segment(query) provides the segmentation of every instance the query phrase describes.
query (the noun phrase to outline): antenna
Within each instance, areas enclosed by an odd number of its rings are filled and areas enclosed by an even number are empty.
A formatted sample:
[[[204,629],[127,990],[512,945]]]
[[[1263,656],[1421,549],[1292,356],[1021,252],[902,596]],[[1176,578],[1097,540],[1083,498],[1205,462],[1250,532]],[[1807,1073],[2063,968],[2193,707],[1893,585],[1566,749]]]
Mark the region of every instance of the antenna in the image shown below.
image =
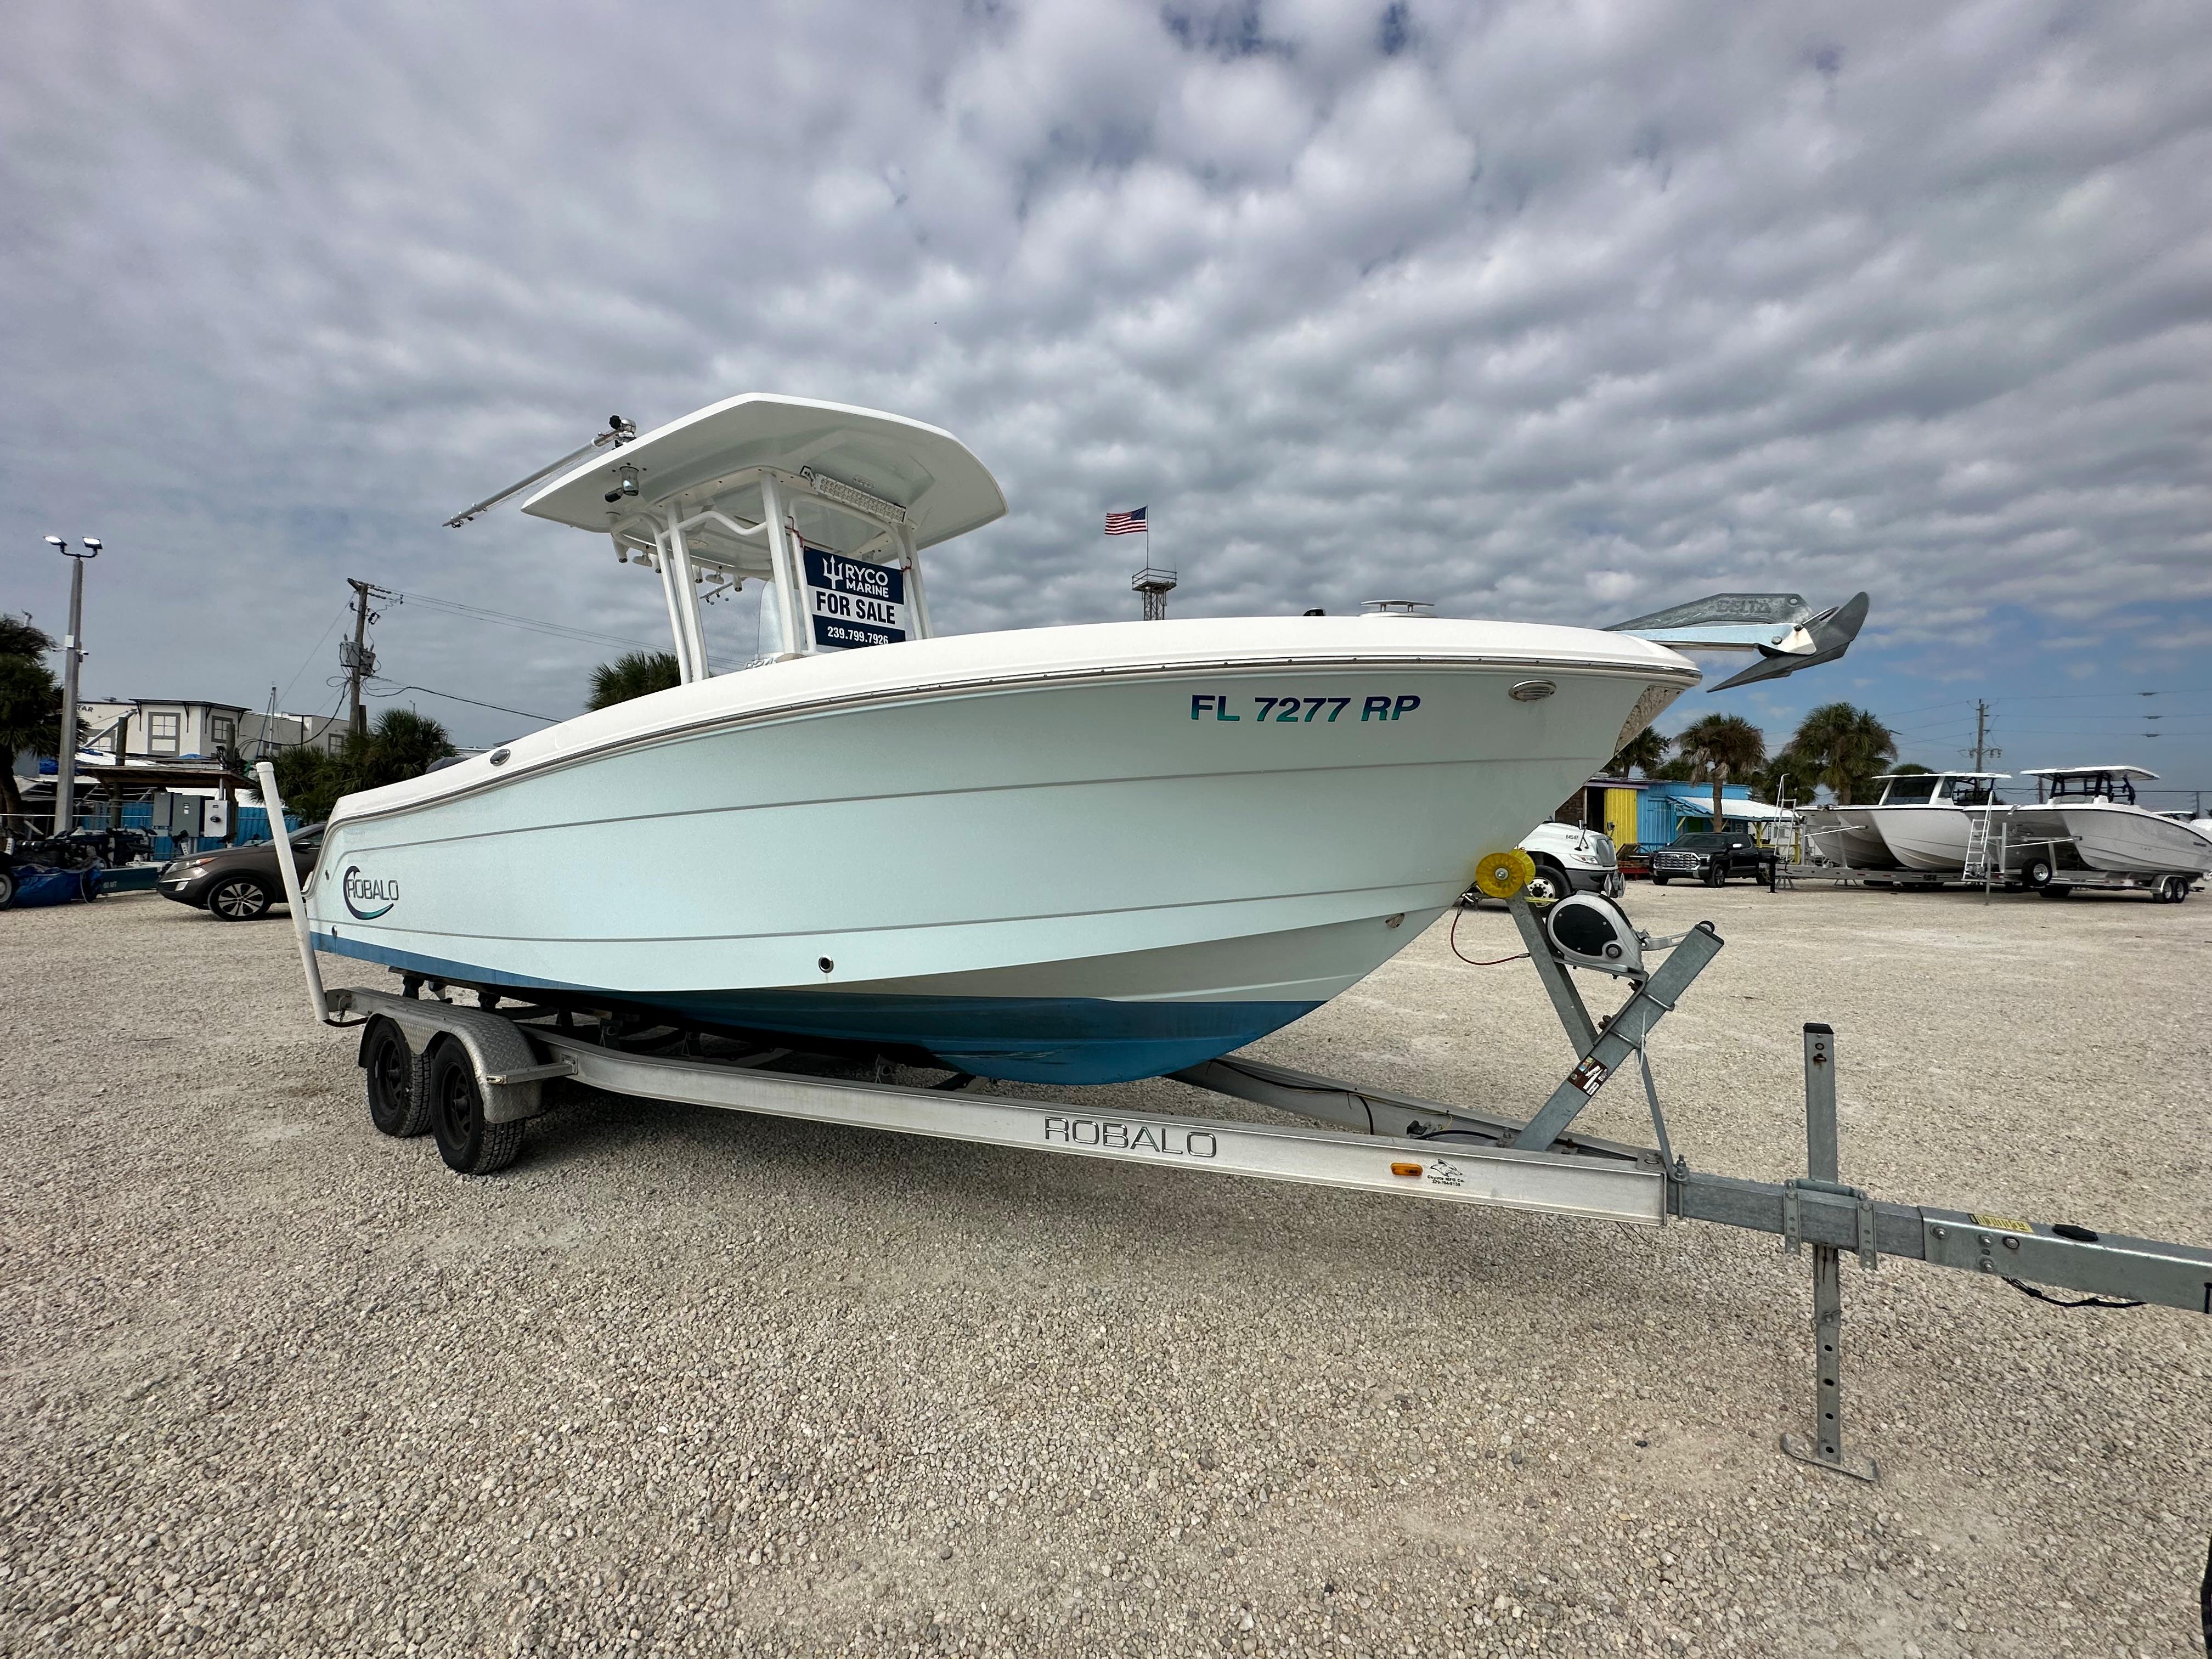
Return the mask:
[[[528,487],[610,445],[619,447],[634,441],[637,434],[635,423],[617,415],[610,416],[608,430],[594,436],[589,442],[445,521],[446,527],[460,527]],[[626,476],[619,493],[635,495],[634,470],[626,469]]]

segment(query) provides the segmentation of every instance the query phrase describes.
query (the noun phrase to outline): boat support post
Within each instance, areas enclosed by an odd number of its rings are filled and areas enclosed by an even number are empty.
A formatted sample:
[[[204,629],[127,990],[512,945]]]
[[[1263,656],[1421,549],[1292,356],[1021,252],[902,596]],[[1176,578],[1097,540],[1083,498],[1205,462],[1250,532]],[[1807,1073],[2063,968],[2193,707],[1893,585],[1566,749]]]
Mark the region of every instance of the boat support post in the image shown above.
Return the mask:
[[[1784,1184],[1784,1251],[1795,1254],[1802,1249],[1798,1194],[1807,1190],[1852,1199],[1857,1213],[1861,1264],[1871,1272],[1877,1262],[1871,1205],[1863,1191],[1840,1184],[1834,1035],[1828,1024],[1814,1023],[1803,1027],[1808,1176],[1802,1181]],[[1878,1465],[1870,1458],[1846,1455],[1843,1449],[1840,1248],[1836,1243],[1821,1242],[1812,1245],[1816,1416],[1811,1443],[1788,1431],[1781,1437],[1781,1449],[1790,1457],[1865,1481],[1878,1480]]]
[[[270,821],[271,837],[279,848],[278,869],[298,944],[312,1008],[319,1024],[331,1023],[312,942],[310,926],[295,860],[292,855],[291,837],[272,763],[264,759],[256,767],[264,807]]]
[[[1530,958],[1545,981],[1571,1038],[1589,1031],[1592,1040],[1578,1043],[1579,1060],[1543,1106],[1509,1144],[1523,1152],[1544,1152],[1554,1144],[1622,1063],[1640,1054],[1650,1031],[1719,951],[1723,942],[1709,922],[1701,922],[1680,939],[1650,979],[1637,982],[1629,1000],[1600,1031],[1595,1030],[1586,1008],[1523,897],[1516,893],[1508,901],[1530,947]],[[1655,1093],[1651,1095],[1656,1131],[1664,1138]]]

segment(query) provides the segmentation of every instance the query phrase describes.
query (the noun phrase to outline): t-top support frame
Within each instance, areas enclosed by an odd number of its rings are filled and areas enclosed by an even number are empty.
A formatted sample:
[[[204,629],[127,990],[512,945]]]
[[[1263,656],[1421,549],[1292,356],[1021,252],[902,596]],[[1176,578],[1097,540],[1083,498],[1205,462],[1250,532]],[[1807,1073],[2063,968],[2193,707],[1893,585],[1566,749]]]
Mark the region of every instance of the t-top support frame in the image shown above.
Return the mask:
[[[675,501],[641,512],[610,532],[619,559],[647,565],[659,575],[681,683],[689,684],[710,677],[699,586],[717,575],[732,590],[749,579],[765,582],[763,627],[778,642],[764,661],[819,653],[809,620],[804,556],[806,540],[799,529],[796,506],[803,501],[866,526],[860,540],[842,556],[888,564],[905,576],[908,637],[930,638],[933,629],[912,523],[886,516],[902,512],[895,504],[878,502],[878,513],[850,498],[859,493],[823,478],[758,466],[742,470],[718,482],[707,505]],[[698,539],[709,534],[759,549],[752,557],[739,562]],[[734,515],[737,493],[757,487],[761,519],[748,524]]]

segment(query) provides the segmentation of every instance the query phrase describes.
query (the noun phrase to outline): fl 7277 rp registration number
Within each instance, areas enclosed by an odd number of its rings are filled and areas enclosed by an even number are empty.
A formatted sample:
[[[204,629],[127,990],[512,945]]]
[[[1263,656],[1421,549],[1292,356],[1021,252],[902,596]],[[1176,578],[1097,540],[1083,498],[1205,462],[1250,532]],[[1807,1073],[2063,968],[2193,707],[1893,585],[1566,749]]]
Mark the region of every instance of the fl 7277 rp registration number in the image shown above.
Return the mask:
[[[1389,721],[1399,720],[1419,708],[1422,698],[1415,695],[1374,695],[1361,696],[1261,696],[1247,698],[1197,693],[1190,697],[1190,720],[1196,720],[1210,717],[1215,720],[1292,724],[1335,723],[1358,704],[1359,721]]]

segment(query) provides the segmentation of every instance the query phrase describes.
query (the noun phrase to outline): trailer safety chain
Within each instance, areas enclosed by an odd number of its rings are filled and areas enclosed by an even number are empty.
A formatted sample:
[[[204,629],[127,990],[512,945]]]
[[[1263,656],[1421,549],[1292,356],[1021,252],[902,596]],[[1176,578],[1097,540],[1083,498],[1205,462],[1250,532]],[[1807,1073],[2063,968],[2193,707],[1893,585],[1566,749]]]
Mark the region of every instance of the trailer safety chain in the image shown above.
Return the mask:
[[[2054,1296],[2040,1288],[2017,1279],[2006,1278],[2003,1282],[2026,1295],[2058,1308],[2068,1310],[2126,1310],[2147,1306],[2144,1301],[2090,1296],[2070,1299]]]

